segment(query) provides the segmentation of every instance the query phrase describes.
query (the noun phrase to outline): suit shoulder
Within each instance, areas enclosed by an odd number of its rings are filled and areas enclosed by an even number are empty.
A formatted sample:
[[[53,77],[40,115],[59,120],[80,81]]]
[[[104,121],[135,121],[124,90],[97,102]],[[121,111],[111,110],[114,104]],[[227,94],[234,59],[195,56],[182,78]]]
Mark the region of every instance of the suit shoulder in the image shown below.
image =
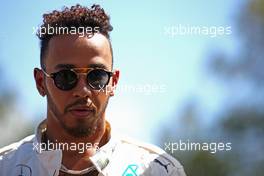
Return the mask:
[[[147,143],[139,141],[129,137],[121,137],[121,143],[123,144],[130,145],[141,150],[144,154],[146,156],[149,158],[150,158],[150,165],[154,171],[155,170],[156,170],[155,173],[160,173],[161,170],[167,171],[161,174],[163,174],[177,176],[185,176],[184,168],[183,167],[179,161],[170,155],[160,148],[152,144]]]
[[[21,140],[8,145],[1,148],[0,149],[0,160],[3,159],[3,156],[8,155],[10,155],[16,151],[21,147],[22,147],[26,144],[33,143],[33,141],[34,135],[29,135],[31,136],[28,136]]]

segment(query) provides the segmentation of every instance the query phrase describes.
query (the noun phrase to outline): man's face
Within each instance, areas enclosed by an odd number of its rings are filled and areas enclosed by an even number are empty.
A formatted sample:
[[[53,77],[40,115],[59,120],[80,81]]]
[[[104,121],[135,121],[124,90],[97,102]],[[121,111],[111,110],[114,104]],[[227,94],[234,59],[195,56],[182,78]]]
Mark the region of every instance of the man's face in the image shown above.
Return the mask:
[[[48,118],[54,118],[52,121],[60,126],[71,135],[77,137],[92,135],[101,124],[104,123],[104,114],[109,98],[113,93],[107,93],[102,90],[93,90],[88,86],[85,75],[81,74],[77,84],[73,89],[65,91],[58,89],[55,85],[53,79],[46,77],[43,80],[43,86],[45,90],[45,94],[47,95],[48,111]],[[81,68],[100,67],[110,71],[112,66],[112,58],[110,46],[108,39],[101,34],[98,33],[90,38],[85,37],[81,37],[77,35],[63,35],[55,36],[50,40],[45,60],[46,70],[47,74],[57,72],[63,69],[74,68]],[[118,72],[115,71],[109,82],[108,86],[113,86],[117,83],[118,77]]]

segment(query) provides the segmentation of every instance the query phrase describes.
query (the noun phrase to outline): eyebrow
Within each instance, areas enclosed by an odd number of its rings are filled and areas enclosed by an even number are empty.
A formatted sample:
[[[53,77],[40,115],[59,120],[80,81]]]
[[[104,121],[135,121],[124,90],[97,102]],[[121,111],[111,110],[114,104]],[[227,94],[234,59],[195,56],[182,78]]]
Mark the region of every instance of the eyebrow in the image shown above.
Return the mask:
[[[69,69],[76,68],[75,65],[71,64],[59,64],[55,66],[55,69]],[[107,70],[109,69],[103,64],[97,63],[99,64],[92,64],[88,65],[88,68],[101,68]]]
[[[107,70],[109,69],[103,64],[91,64],[87,67],[92,68],[101,68]]]
[[[70,69],[76,67],[72,64],[59,64],[55,66],[55,69]]]

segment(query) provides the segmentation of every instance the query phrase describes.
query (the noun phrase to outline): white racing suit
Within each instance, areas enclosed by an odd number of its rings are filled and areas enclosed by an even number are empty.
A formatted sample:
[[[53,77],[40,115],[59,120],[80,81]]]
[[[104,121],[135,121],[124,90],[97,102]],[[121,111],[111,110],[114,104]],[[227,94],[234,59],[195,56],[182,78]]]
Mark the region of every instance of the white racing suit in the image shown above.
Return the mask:
[[[178,161],[156,146],[138,142],[130,139],[119,137],[117,135],[111,134],[110,140],[96,152],[96,154],[90,158],[97,171],[99,172],[98,176],[186,176],[183,167]],[[42,135],[46,128],[46,124],[44,120],[38,127],[35,134],[27,137],[20,141],[0,149],[0,176],[58,176],[61,168],[62,156],[62,150],[58,149],[54,150],[42,150],[36,146],[40,143]]]

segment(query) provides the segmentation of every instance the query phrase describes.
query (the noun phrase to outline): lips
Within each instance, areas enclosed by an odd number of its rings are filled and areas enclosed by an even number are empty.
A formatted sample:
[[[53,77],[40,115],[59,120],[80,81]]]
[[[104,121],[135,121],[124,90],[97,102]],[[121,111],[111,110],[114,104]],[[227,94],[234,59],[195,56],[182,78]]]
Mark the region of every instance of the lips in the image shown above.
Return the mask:
[[[88,117],[94,113],[94,110],[88,107],[76,107],[69,109],[69,111],[72,115],[76,117],[80,117],[85,118],[83,117]]]

